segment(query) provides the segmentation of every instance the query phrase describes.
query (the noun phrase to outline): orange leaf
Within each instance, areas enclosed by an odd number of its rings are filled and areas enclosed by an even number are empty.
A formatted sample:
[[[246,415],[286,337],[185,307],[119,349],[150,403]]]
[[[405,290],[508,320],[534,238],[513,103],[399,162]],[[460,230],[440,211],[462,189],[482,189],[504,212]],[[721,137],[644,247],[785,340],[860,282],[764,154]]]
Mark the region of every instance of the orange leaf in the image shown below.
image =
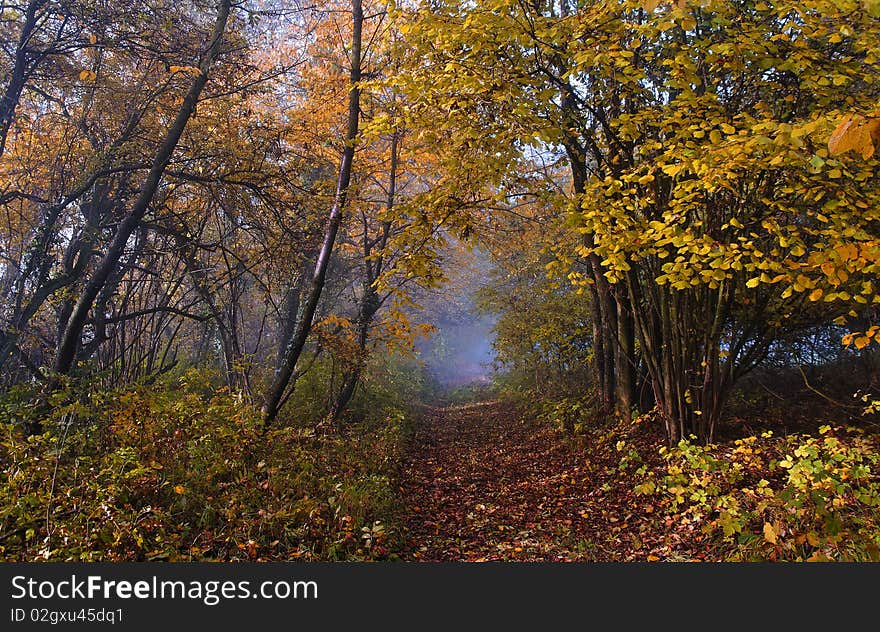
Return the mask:
[[[839,155],[851,150],[856,151],[866,160],[873,156],[875,151],[874,140],[876,134],[880,133],[880,120],[874,119],[868,119],[860,115],[850,113],[843,117],[829,140],[828,147],[831,155]]]

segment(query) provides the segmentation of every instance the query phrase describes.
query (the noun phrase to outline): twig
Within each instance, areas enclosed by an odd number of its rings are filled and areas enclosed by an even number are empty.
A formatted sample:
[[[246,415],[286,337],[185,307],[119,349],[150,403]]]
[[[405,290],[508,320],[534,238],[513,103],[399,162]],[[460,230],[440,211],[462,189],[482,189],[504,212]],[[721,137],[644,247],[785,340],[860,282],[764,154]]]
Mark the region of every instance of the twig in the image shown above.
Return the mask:
[[[841,409],[851,421],[856,421],[863,422],[866,421],[862,418],[854,416],[848,411],[848,407],[813,387],[809,382],[805,373],[801,365],[798,363],[798,369],[802,376],[805,385],[808,389],[821,397],[835,407]]]
[[[62,434],[58,443],[49,496],[47,501],[46,516],[46,546],[50,546],[52,533],[51,528],[51,515],[52,501],[56,484],[58,468],[60,463],[61,455],[66,439],[71,422],[72,413],[68,413],[61,418],[64,425]]]
[[[770,389],[759,380],[757,382],[759,386],[772,396],[780,400],[786,403],[787,399],[781,396]]]

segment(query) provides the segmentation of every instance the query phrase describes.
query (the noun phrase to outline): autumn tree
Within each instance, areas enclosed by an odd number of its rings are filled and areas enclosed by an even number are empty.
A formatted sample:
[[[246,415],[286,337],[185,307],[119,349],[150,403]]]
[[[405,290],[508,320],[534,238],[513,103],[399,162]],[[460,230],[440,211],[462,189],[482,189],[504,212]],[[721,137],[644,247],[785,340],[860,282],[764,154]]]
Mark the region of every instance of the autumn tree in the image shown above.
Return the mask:
[[[573,192],[562,196],[581,195],[592,167],[588,149],[597,147],[603,131],[592,124],[590,111],[578,99],[579,80],[569,72],[572,64],[562,42],[577,36],[570,30],[583,18],[573,16],[574,7],[567,4],[547,6],[494,3],[475,7],[450,3],[428,10],[400,13],[407,47],[415,46],[421,54],[410,56],[412,63],[397,85],[414,103],[407,112],[428,142],[442,148],[447,158],[445,186],[434,189],[436,205],[449,211],[463,224],[474,220],[470,209],[516,205],[509,195],[520,188],[510,185],[511,174],[530,168],[529,148],[558,153],[557,159],[566,163]],[[603,408],[629,414],[634,398],[634,362],[633,325],[625,294],[603,276],[598,258],[591,256],[587,264],[591,283],[586,287],[593,312],[594,341],[593,368]]]
[[[608,278],[627,287],[646,364],[671,442],[691,433],[710,441],[728,391],[739,377],[758,364],[776,339],[794,335],[810,323],[826,322],[875,299],[871,270],[855,261],[838,275],[820,272],[827,260],[847,260],[860,241],[872,238],[874,217],[860,209],[876,208],[871,166],[846,164],[830,156],[823,142],[830,124],[826,111],[857,99],[871,99],[862,87],[874,80],[877,22],[843,5],[834,16],[819,5],[719,2],[697,7],[685,3],[661,7],[646,16],[621,16],[621,26],[638,46],[621,46],[632,80],[619,89],[634,104],[610,122],[616,143],[629,148],[620,176],[594,180],[580,205],[581,231],[593,236],[594,245],[586,251],[600,255]]]
[[[63,327],[63,332],[59,340],[53,368],[56,372],[64,374],[71,370],[81,339],[82,332],[95,300],[111,276],[116,271],[128,241],[141,222],[159,186],[165,170],[189,120],[194,111],[200,95],[208,80],[208,74],[220,48],[231,6],[229,0],[221,0],[216,21],[210,35],[205,52],[192,71],[194,78],[156,153],[131,209],[122,218],[104,255],[84,286]]]
[[[268,425],[275,419],[281,402],[306,343],[324,286],[328,267],[341,222],[351,180],[352,166],[360,119],[360,93],[362,33],[364,17],[360,0],[353,0],[351,7],[352,23],[352,35],[350,53],[350,75],[347,122],[335,193],[328,217],[323,240],[318,253],[310,287],[295,331],[287,344],[283,358],[267,391],[262,409],[264,423]]]
[[[858,253],[876,238],[874,163],[831,156],[824,144],[833,126],[829,111],[875,100],[877,22],[857,3],[650,2],[524,3],[451,3],[399,12],[403,30],[420,53],[398,84],[415,103],[410,116],[436,127],[423,133],[452,140],[443,145],[464,172],[486,176],[501,162],[508,169],[530,151],[556,149],[571,171],[567,201],[579,245],[558,251],[563,275],[576,260],[588,267],[571,279],[587,291],[593,305],[595,378],[602,397],[624,414],[633,403],[634,371],[644,364],[671,443],[691,433],[710,441],[731,384],[761,361],[774,341],[818,322],[827,322],[874,300],[872,269]]]
[[[288,139],[289,127],[279,123],[274,109],[280,95],[291,90],[291,77],[302,59],[294,41],[302,32],[266,26],[260,12],[244,7],[232,9],[209,77],[199,66],[210,54],[212,9],[169,4],[163,19],[151,19],[164,9],[158,5],[128,12],[124,6],[69,13],[66,28],[77,35],[76,46],[54,53],[50,72],[29,75],[2,161],[5,210],[3,292],[6,297],[0,364],[14,358],[9,371],[24,369],[39,380],[63,338],[58,365],[89,362],[121,382],[184,362],[210,361],[218,337],[223,370],[231,386],[249,387],[249,357],[261,351],[271,328],[258,326],[274,315],[275,269],[304,256],[290,238],[314,241],[304,163],[315,161]],[[123,220],[137,204],[138,188],[162,147],[159,143],[183,105],[192,110],[147,207],[127,239],[117,261],[95,295],[82,324],[69,319],[84,312],[76,307],[116,236],[121,244],[129,228]],[[198,97],[182,103],[188,87],[206,81]],[[251,42],[272,41],[274,55],[267,55]],[[296,22],[297,14],[274,11],[269,17]]]
[[[26,355],[19,345],[22,334],[33,329],[32,320],[62,288],[70,288],[90,271],[101,240],[108,232],[106,222],[121,218],[137,173],[149,169],[150,159],[137,155],[143,127],[155,122],[153,106],[192,77],[193,86],[207,79],[195,76],[196,66],[168,66],[168,36],[196,47],[204,45],[192,14],[181,14],[177,35],[160,29],[135,34],[122,6],[117,10],[84,10],[42,15],[37,24],[42,28],[56,20],[64,22],[57,34],[75,32],[74,45],[27,50],[52,67],[52,73],[28,73],[20,94],[28,96],[26,105],[19,99],[15,120],[14,145],[8,140],[3,158],[5,202],[15,220],[7,226],[9,251],[5,274],[4,292],[9,298],[0,364],[12,354],[22,358]],[[71,350],[78,346],[74,329],[80,331],[88,310],[67,309],[72,292],[61,302],[59,332],[65,339],[58,366],[66,371],[72,363]],[[113,93],[115,105],[105,102],[115,85],[121,86],[117,74],[134,73],[135,78]],[[157,90],[146,88],[160,70],[166,75]],[[105,284],[102,280],[86,293],[95,296],[81,305],[91,304]],[[120,224],[119,239],[134,232],[135,224]],[[110,278],[119,258],[111,252],[106,277]],[[155,44],[145,48],[136,44],[137,38],[152,39]],[[69,337],[63,334],[70,315],[75,316]],[[143,58],[150,48],[160,51],[148,61]],[[109,35],[106,28],[115,20],[119,27]],[[28,45],[34,48],[39,40],[34,34]],[[186,108],[194,108],[196,98],[190,98]],[[145,205],[145,196],[136,210]],[[58,258],[64,263],[56,269]]]

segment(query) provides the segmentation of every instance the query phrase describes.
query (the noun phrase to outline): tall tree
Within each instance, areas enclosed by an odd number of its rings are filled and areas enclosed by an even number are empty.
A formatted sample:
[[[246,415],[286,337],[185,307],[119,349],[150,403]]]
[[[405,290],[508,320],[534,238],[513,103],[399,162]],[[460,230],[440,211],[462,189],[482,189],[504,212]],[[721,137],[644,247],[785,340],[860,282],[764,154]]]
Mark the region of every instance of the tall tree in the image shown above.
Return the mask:
[[[352,35],[349,55],[350,65],[348,104],[348,115],[342,155],[339,166],[337,184],[324,235],[311,281],[311,287],[305,300],[296,330],[288,343],[284,356],[267,391],[262,409],[264,425],[270,425],[276,417],[295,368],[305,346],[325,283],[330,260],[345,208],[351,176],[360,119],[360,94],[362,31],[364,19],[361,0],[352,0],[351,6],[352,20]]]

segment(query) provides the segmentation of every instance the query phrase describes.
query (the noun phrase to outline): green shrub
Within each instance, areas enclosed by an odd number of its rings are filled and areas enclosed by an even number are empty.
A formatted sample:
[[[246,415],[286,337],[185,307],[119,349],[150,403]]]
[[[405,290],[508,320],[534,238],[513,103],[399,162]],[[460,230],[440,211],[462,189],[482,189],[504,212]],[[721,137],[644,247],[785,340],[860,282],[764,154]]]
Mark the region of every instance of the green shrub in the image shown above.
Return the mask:
[[[723,558],[733,560],[843,560],[847,561],[880,560],[880,483],[877,476],[878,456],[874,439],[867,439],[859,431],[823,426],[818,437],[797,435],[784,438],[773,438],[770,432],[738,440],[727,446],[701,446],[684,440],[674,449],[661,448],[664,466],[654,470],[640,469],[643,479],[635,488],[635,493],[652,496],[662,509],[662,514],[687,527],[698,527],[709,536]]]

